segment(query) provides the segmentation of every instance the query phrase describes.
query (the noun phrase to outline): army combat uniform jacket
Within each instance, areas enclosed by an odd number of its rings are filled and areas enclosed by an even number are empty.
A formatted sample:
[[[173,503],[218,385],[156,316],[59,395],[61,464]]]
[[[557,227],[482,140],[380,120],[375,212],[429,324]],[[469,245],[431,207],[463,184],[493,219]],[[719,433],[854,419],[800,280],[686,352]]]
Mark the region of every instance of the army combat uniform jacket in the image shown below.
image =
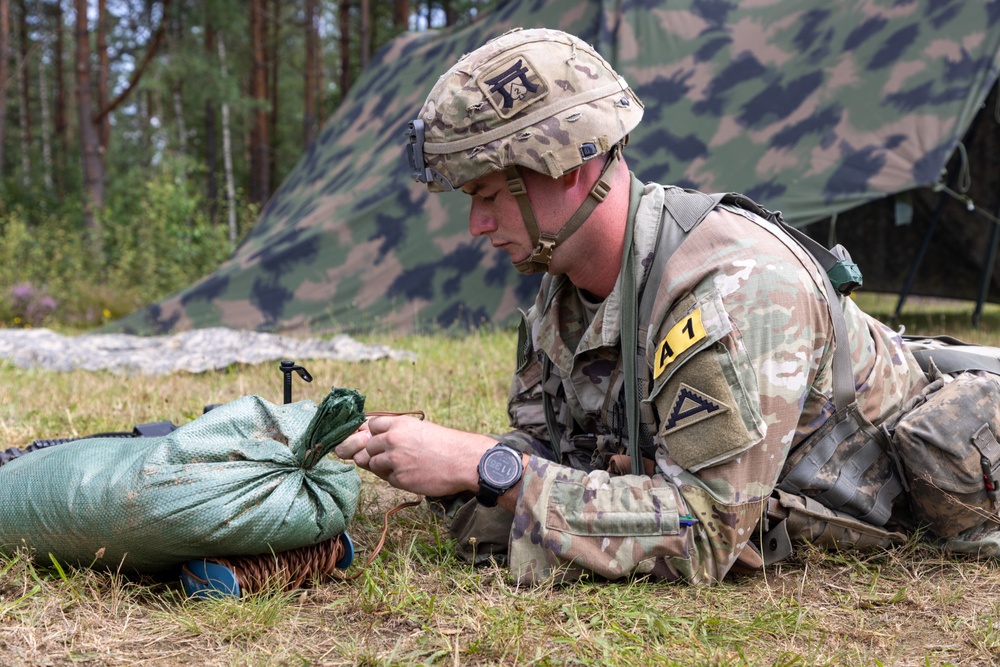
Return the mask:
[[[662,225],[678,225],[671,201],[684,193],[676,188],[632,181],[633,195],[642,188],[634,219],[633,248],[637,290],[657,290],[651,314],[638,325],[646,362],[638,371],[643,388],[643,421],[653,438],[645,475],[609,473],[613,455],[627,452],[621,357],[622,275],[607,299],[593,303],[564,276],[547,276],[523,325],[527,334],[507,404],[514,431],[501,439],[532,455],[525,469],[510,536],[509,561],[515,577],[524,583],[589,572],[611,578],[637,573],[698,583],[722,580],[758,529],[765,507],[790,453],[833,414],[832,389],[833,327],[822,278],[812,258],[775,225],[745,210],[716,206],[686,236],[663,270],[659,285],[646,285]],[[877,425],[925,386],[926,378],[896,333],[860,311],[849,298],[840,298],[847,327],[858,402],[866,418]],[[542,392],[549,392],[561,432],[559,444],[550,443]]]

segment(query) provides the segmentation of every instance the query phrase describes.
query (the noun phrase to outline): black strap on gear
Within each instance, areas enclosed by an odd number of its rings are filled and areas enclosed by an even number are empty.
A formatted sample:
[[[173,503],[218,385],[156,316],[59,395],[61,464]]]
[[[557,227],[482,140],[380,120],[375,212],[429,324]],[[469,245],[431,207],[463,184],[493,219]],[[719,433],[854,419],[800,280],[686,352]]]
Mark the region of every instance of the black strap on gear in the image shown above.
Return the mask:
[[[13,447],[0,451],[0,466],[9,463],[15,459],[30,453],[53,446],[91,438],[120,438],[125,439],[145,437],[162,437],[179,428],[170,421],[159,421],[135,425],[132,431],[103,432],[84,436],[46,439],[36,439],[28,446],[23,448]]]

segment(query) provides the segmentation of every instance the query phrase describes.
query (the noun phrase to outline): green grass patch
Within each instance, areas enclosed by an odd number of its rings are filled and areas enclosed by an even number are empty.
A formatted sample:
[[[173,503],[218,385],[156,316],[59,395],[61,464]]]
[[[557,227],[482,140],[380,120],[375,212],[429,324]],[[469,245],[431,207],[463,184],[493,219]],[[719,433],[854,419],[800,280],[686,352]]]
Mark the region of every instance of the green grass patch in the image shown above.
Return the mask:
[[[1000,304],[988,303],[983,305],[978,327],[972,326],[976,307],[974,302],[962,300],[912,296],[906,300],[895,326],[902,326],[907,335],[950,335],[970,343],[1000,345]],[[866,312],[886,323],[892,323],[898,302],[898,295],[869,293],[860,290],[855,297],[856,303]]]
[[[269,590],[242,600],[186,601],[177,579],[130,578],[118,573],[71,568],[42,557],[33,562],[20,552],[0,557],[0,664],[14,667],[43,664],[204,666],[209,665],[590,665],[632,667],[648,665],[987,665],[1000,660],[995,592],[1000,580],[996,563],[944,557],[924,541],[914,540],[895,549],[867,554],[800,549],[792,558],[755,576],[737,577],[718,586],[696,588],[637,580],[517,588],[500,567],[472,567],[455,558],[447,530],[422,506],[392,516],[385,549],[355,582],[325,581],[313,588],[289,593]],[[88,372],[59,373],[0,365],[0,435],[3,447],[28,445],[32,439],[128,429],[137,422],[168,419],[180,424],[197,417],[205,404],[225,402],[252,392],[279,403],[282,389],[277,365],[233,366],[223,371],[152,378]],[[332,385],[360,389],[372,410],[423,410],[435,421],[461,429],[492,433],[506,430],[505,400],[514,359],[515,333],[508,331],[486,331],[463,336],[373,336],[369,340],[417,352],[416,361],[348,363],[302,360],[316,380],[312,384],[296,383],[296,397],[319,400]],[[350,529],[361,563],[380,537],[385,511],[409,497],[366,472],[358,513]]]

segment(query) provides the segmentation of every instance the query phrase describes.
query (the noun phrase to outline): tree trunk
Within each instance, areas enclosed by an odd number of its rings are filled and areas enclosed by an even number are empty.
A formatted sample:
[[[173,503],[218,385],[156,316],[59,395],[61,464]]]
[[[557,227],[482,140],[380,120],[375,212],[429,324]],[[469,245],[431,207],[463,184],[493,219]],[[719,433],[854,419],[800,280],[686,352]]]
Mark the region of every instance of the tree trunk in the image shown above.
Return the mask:
[[[67,114],[66,86],[64,72],[64,15],[62,5],[62,0],[57,0],[54,4],[55,30],[56,35],[54,61],[56,88],[55,101],[54,126],[57,146],[56,157],[56,171],[61,185],[65,181],[66,157],[69,147],[69,140]]]
[[[324,77],[325,69],[324,46],[319,30],[319,26],[324,24],[323,11],[324,13],[324,3],[320,2],[316,12],[316,34],[314,46],[315,79],[316,103],[315,109],[316,117],[316,134],[318,135],[319,129],[325,119],[324,110]]]
[[[410,5],[409,0],[394,0],[393,7],[393,27],[396,32],[406,31],[409,26]]]
[[[271,94],[271,105],[269,117],[269,132],[271,143],[269,154],[269,175],[268,192],[272,192],[276,187],[275,179],[277,172],[277,166],[276,162],[277,154],[276,146],[278,139],[279,98],[280,23],[281,9],[280,0],[273,0],[272,5],[271,26],[271,43],[270,52],[266,54],[269,64],[269,82]]]
[[[316,10],[316,0],[305,0],[305,60],[304,83],[303,147],[308,148],[315,138],[318,128],[316,108],[317,78],[317,55],[318,33]]]
[[[146,53],[143,59],[138,65],[133,67],[128,84],[118,95],[115,99],[109,102],[97,112],[93,120],[95,124],[103,120],[121,104],[125,101],[130,93],[135,89],[145,70],[157,52],[163,39],[169,19],[168,8],[171,0],[161,0],[164,14],[159,27],[147,43]]]
[[[143,165],[147,167],[150,166],[153,160],[154,146],[154,138],[155,132],[153,120],[154,116],[154,94],[152,90],[146,90],[144,107],[145,113],[144,123],[142,125]]]
[[[43,60],[40,57],[38,70],[39,96],[41,119],[41,129],[43,172],[43,180],[46,191],[51,193],[53,189],[53,165],[51,141],[52,130],[50,125],[51,119],[47,77]]]
[[[164,157],[164,153],[169,149],[172,139],[171,134],[172,128],[168,120],[169,113],[165,110],[167,105],[173,106],[170,101],[171,94],[169,90],[162,92],[158,91],[153,94],[151,112],[154,118],[158,121],[152,135],[152,142],[151,165],[160,162]]]
[[[110,62],[107,43],[107,28],[108,18],[106,4],[107,0],[98,0],[97,45],[99,68],[98,66],[97,109],[104,109],[108,104],[109,100]],[[109,116],[105,114],[97,124],[99,133],[100,155],[102,161],[106,166],[106,159],[110,137],[110,121]]]
[[[359,62],[362,73],[368,65],[371,52],[371,15],[370,0],[360,0],[360,55]]]
[[[209,203],[209,211],[210,219],[214,222],[217,216],[218,204],[218,160],[216,115],[214,101],[210,98],[205,100],[204,111],[204,126],[205,157],[207,170],[206,177],[206,193]],[[215,54],[215,31],[210,25],[206,25],[204,42],[206,61],[210,61]]]
[[[27,9],[25,0],[20,0],[19,36],[21,55],[19,66],[20,91],[19,98],[19,110],[21,165],[22,172],[21,181],[23,187],[28,189],[31,185],[31,149],[33,142],[31,118],[29,109],[30,79],[29,57],[31,53],[31,48],[27,25]]]
[[[343,100],[352,83],[351,70],[350,62],[351,62],[350,36],[351,32],[350,25],[350,0],[340,0],[339,9],[339,26],[341,66],[340,87],[340,92],[339,99]]]
[[[4,152],[6,133],[7,103],[7,93],[9,73],[9,0],[0,0],[0,188],[2,188],[4,176]]]
[[[177,131],[177,146],[180,153],[185,153],[187,134],[183,104],[182,85],[178,82],[173,87],[171,94],[171,98]]]
[[[179,76],[174,76],[170,94],[177,131],[177,145],[179,153],[185,153],[188,133],[186,127],[183,99],[183,82]],[[179,58],[183,35],[183,29],[181,11],[177,10],[173,15],[167,26],[167,30],[169,35],[168,42],[170,46],[169,50],[172,56]]]
[[[104,206],[104,174],[100,153],[99,138],[93,122],[93,105],[91,87],[89,32],[87,17],[87,0],[74,0],[76,15],[76,88],[79,118],[79,126],[83,174],[86,191],[85,208],[85,225],[96,235],[98,228],[95,212]]]
[[[265,0],[251,0],[251,47],[253,63],[253,73],[251,83],[251,98],[254,105],[251,139],[251,169],[250,198],[252,202],[263,204],[269,196],[269,152],[270,146],[268,120],[267,62],[265,54],[266,28],[264,20]]]
[[[230,112],[228,103],[224,98],[221,105],[223,142],[223,153],[228,211],[229,239],[231,243],[235,244],[237,236],[236,205],[230,121]],[[217,42],[221,72],[223,82],[228,78],[223,34],[219,32]]]
[[[442,0],[445,17],[445,26],[451,26],[455,24],[458,18],[458,14],[455,8],[453,0]]]
[[[367,61],[370,63],[372,54],[382,42],[379,32],[378,9],[379,3],[376,1],[373,5],[373,0],[368,0],[369,4],[369,13],[375,11],[375,16],[370,15],[369,22],[369,53]]]

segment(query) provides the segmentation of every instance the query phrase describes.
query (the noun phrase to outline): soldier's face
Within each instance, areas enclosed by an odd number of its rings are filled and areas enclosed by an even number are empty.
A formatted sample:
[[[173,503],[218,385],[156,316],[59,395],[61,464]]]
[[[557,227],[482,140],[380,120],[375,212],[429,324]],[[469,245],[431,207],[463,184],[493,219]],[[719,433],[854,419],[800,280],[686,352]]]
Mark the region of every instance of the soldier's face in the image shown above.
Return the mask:
[[[471,205],[469,217],[469,233],[475,237],[487,236],[494,247],[503,250],[509,254],[514,263],[529,257],[533,245],[524,223],[515,197],[509,193],[504,175],[500,172],[493,172],[485,176],[467,183],[462,187],[462,191],[471,196]],[[528,194],[534,206],[534,197]]]

